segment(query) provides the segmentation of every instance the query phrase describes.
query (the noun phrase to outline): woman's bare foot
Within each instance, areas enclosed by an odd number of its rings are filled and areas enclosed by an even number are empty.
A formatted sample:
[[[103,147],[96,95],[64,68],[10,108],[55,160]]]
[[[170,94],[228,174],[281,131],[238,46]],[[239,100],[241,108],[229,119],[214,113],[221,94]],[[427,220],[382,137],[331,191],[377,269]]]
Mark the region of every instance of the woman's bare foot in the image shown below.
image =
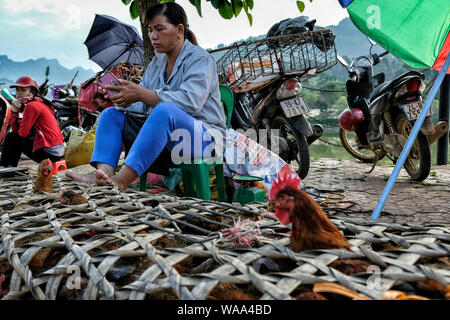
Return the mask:
[[[103,164],[99,164],[98,167],[99,167],[94,174],[81,174],[75,173],[69,170],[66,171],[65,175],[73,180],[102,186],[109,185],[115,185],[121,190],[125,190],[131,183],[134,180],[138,177],[137,173],[132,169],[126,165],[115,175],[114,174],[115,169],[108,165]]]
[[[109,176],[101,169],[97,169],[95,173],[95,179],[94,183],[97,185],[103,186],[106,185],[112,185],[113,183],[113,182]]]
[[[119,178],[117,175],[115,175],[111,177],[111,179],[114,185],[115,185],[119,188],[118,189],[123,191],[127,189],[127,188],[124,184]]]
[[[96,182],[96,178],[94,174],[79,174],[74,172],[70,170],[66,170],[68,171],[65,171],[65,175],[71,179],[75,181],[77,181],[91,184],[95,184]]]
[[[126,188],[122,182],[117,175],[114,175],[110,177],[101,169],[97,169],[95,176],[96,182],[94,182],[98,185],[115,185],[121,190],[125,190]]]

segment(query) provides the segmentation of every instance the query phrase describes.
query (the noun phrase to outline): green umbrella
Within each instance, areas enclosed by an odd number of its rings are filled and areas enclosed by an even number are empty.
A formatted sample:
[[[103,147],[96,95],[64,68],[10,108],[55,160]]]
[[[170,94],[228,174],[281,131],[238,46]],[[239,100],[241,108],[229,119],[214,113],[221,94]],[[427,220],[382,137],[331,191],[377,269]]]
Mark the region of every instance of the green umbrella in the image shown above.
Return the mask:
[[[347,10],[351,20],[360,30],[392,54],[414,68],[430,68],[441,69],[450,50],[450,0],[444,0],[344,0],[338,0]]]

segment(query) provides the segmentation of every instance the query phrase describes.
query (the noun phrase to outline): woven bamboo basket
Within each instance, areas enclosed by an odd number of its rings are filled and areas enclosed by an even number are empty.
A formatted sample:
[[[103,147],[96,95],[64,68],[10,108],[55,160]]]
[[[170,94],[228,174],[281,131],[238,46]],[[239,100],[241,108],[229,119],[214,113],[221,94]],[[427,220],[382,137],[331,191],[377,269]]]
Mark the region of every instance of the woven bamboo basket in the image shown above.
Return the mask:
[[[377,299],[448,298],[450,275],[449,265],[450,237],[449,229],[441,225],[423,226],[373,222],[347,217],[330,217],[333,223],[340,229],[353,245],[351,250],[321,250],[294,252],[289,249],[289,229],[272,216],[264,203],[242,206],[190,198],[182,198],[169,194],[154,195],[129,189],[124,193],[112,187],[91,186],[71,181],[57,175],[53,177],[53,194],[33,193],[34,175],[23,174],[19,176],[3,177],[0,182],[1,231],[0,252],[0,298],[5,300],[16,299],[81,299],[92,300],[101,299],[134,300],[157,299],[270,299],[295,299],[305,293],[319,293],[330,299]],[[364,272],[348,275],[333,266],[337,259],[361,259],[369,262],[373,268]],[[74,206],[61,205],[57,194],[63,188],[75,191],[88,198],[88,203]],[[239,238],[231,231],[236,222],[242,226]]]

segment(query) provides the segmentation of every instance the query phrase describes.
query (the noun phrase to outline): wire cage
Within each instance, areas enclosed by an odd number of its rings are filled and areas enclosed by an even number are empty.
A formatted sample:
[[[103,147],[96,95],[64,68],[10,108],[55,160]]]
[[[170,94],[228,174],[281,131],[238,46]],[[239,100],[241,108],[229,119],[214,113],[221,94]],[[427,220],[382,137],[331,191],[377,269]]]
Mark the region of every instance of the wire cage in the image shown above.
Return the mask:
[[[266,38],[254,41],[247,41],[236,43],[229,47],[222,49],[227,51],[217,62],[220,83],[229,86],[235,91],[248,91],[261,87],[279,76],[286,75],[314,76],[329,69],[337,63],[337,54],[334,42],[334,36],[331,30],[325,29],[314,31]]]

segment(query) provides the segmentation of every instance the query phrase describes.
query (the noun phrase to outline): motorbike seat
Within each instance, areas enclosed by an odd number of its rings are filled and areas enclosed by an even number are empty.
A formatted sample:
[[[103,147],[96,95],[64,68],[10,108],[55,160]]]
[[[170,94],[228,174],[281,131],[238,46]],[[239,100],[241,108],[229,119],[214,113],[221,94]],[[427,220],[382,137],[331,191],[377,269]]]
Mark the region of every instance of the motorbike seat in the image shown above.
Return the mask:
[[[385,93],[392,88],[393,88],[413,78],[418,77],[424,79],[424,75],[421,73],[417,71],[410,71],[408,72],[403,74],[392,80],[393,81],[386,82],[380,85],[374,89],[370,96],[370,100],[371,102],[376,98]]]
[[[385,90],[389,87],[392,81],[390,81],[381,84],[374,89],[370,96],[370,101],[374,100],[377,97],[386,91],[388,90]]]

